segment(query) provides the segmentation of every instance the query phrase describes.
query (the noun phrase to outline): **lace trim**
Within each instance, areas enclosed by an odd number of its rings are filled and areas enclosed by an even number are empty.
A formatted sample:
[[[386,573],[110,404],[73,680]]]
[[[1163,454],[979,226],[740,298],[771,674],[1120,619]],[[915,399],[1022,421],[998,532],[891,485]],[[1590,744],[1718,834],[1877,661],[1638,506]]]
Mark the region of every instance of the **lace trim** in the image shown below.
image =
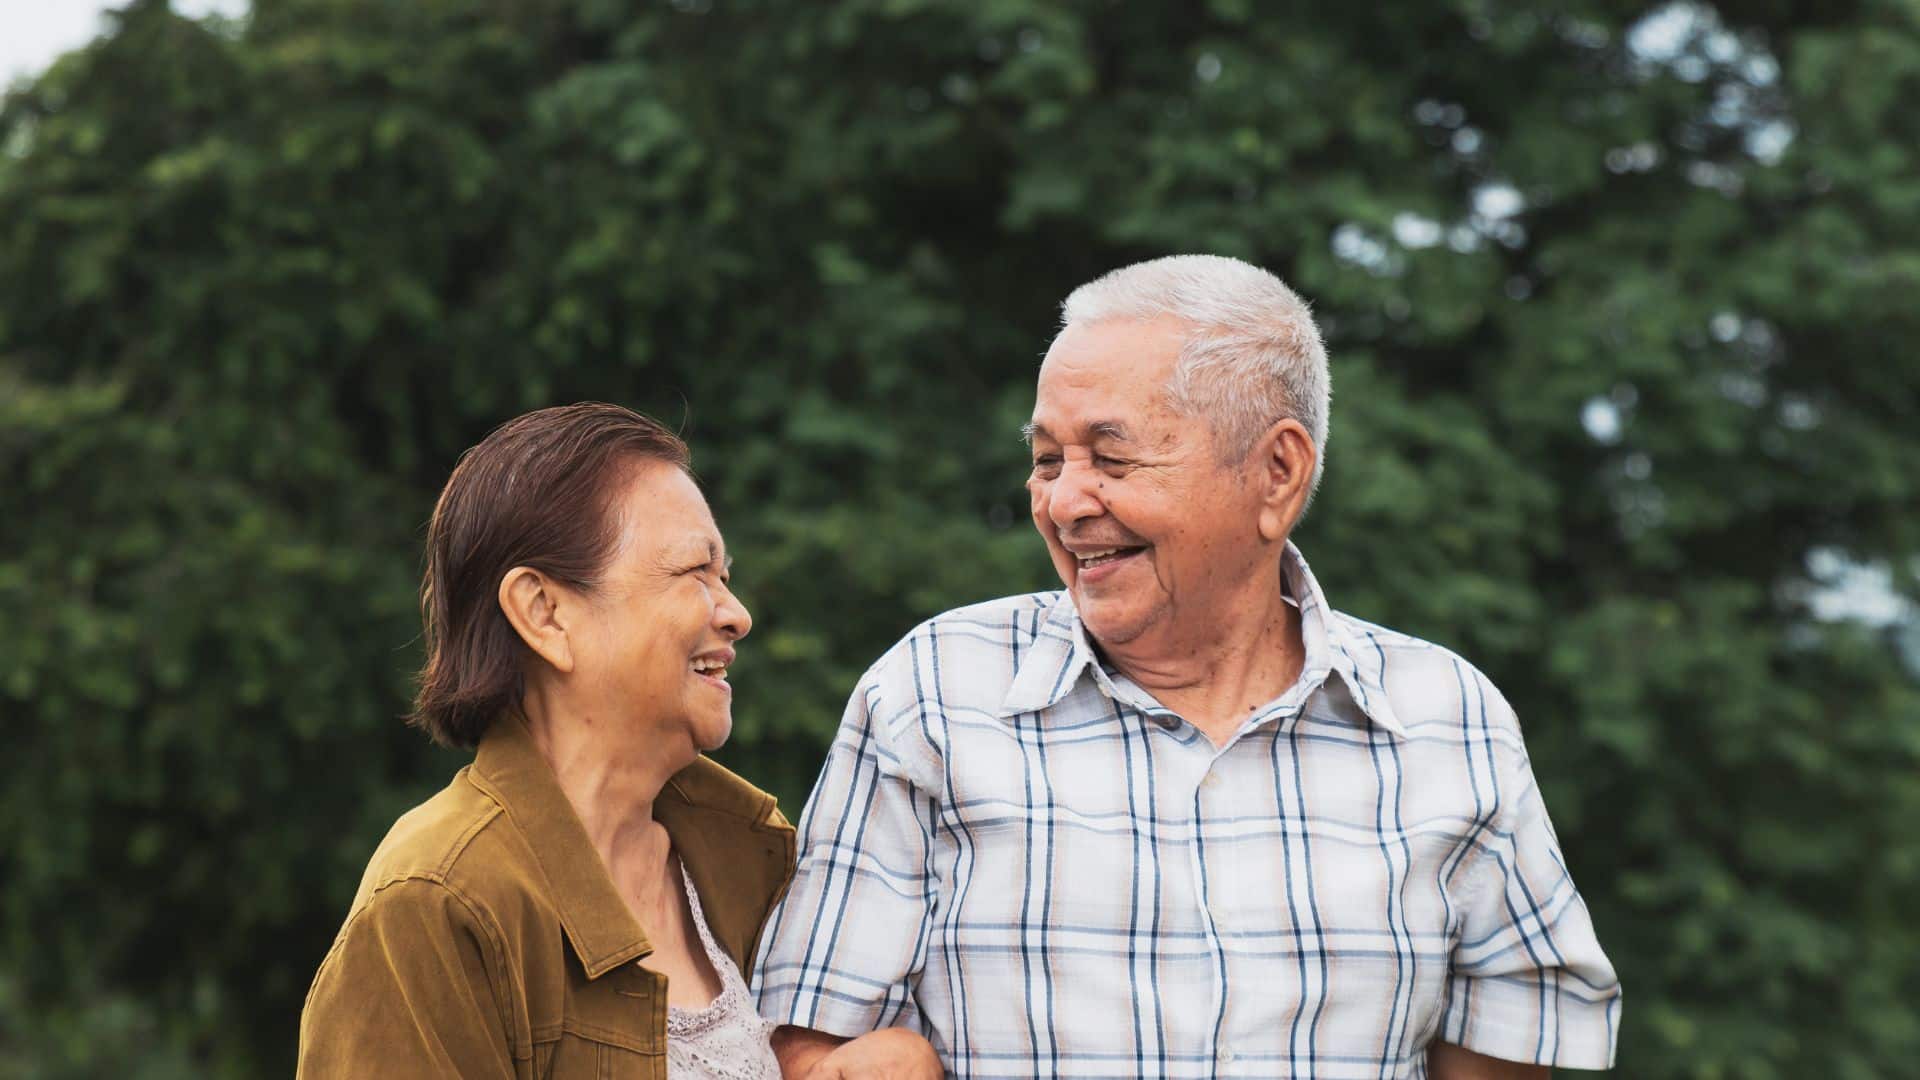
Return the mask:
[[[710,1080],[779,1080],[778,1065],[772,1054],[769,1039],[773,1026],[755,1012],[745,981],[731,959],[716,945],[705,920],[698,893],[682,864],[681,873],[694,925],[709,960],[722,980],[722,990],[709,1005],[694,1010],[669,1006],[667,1021],[669,1074]]]

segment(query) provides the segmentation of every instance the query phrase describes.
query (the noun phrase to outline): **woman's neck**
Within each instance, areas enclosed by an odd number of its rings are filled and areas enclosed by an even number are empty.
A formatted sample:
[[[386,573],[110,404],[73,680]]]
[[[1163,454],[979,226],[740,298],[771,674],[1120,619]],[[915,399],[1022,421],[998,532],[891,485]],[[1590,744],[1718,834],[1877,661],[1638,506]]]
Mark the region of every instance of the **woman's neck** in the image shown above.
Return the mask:
[[[635,738],[633,732],[603,719],[599,720],[529,688],[522,712],[535,745],[552,768],[561,789],[606,865],[619,877],[622,871],[665,865],[669,845],[666,834],[653,817],[654,802],[670,777],[687,763],[669,759],[653,739]]]

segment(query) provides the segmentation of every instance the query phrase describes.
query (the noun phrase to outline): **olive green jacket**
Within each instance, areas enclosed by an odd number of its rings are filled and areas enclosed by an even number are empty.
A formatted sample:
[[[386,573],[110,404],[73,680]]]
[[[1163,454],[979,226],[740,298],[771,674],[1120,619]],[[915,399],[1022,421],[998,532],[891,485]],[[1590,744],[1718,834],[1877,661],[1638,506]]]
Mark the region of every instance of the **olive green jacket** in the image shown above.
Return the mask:
[[[540,1078],[665,1078],[667,979],[635,962],[652,951],[646,934],[626,906],[549,767],[519,719],[503,718],[485,735],[473,764],[460,770],[444,790],[400,818],[374,854],[346,919],[309,992],[301,1023],[298,1076],[312,1080],[382,1077]],[[653,807],[696,887],[714,939],[748,977],[761,929],[792,875],[796,840],[772,798],[704,757],[672,777]]]

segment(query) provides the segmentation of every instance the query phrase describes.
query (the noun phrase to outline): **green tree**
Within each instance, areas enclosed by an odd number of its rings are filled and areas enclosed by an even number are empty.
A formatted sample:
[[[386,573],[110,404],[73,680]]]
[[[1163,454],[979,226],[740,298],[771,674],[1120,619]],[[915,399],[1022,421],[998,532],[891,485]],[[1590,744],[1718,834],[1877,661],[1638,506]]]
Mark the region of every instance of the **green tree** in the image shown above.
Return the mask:
[[[737,664],[738,732],[723,757],[798,807],[858,671],[915,621],[951,604],[1049,584],[1040,545],[1025,528],[1019,426],[1059,298],[1105,268],[1168,251],[1219,251],[1267,265],[1314,299],[1331,341],[1337,389],[1327,486],[1299,538],[1340,607],[1456,647],[1490,671],[1519,709],[1569,857],[1627,987],[1622,1073],[1698,1078],[1903,1075],[1919,1054],[1920,694],[1886,627],[1822,617],[1836,577],[1884,575],[1885,588],[1912,599],[1920,550],[1920,304],[1920,16],[1910,3],[1561,4],[1550,14],[1486,0],[1374,5],[682,0],[663,6],[600,0],[260,0],[242,24],[198,24],[141,0],[109,35],[8,96],[0,113],[0,693],[9,776],[0,801],[0,1073],[176,1075],[285,1071],[302,995],[379,833],[458,765],[400,724],[417,655],[414,595],[422,523],[456,455],[508,415],[563,400],[616,399],[685,425],[759,625]]]

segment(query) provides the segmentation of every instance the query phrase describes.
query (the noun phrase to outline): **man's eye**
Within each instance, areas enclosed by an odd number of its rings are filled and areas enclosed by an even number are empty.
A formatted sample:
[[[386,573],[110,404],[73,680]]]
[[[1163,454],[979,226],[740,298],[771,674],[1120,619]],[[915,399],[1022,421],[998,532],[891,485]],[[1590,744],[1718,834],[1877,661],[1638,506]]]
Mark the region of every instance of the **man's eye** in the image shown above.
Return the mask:
[[[1060,459],[1057,455],[1040,455],[1033,458],[1033,466],[1035,470],[1051,469],[1059,467]]]

